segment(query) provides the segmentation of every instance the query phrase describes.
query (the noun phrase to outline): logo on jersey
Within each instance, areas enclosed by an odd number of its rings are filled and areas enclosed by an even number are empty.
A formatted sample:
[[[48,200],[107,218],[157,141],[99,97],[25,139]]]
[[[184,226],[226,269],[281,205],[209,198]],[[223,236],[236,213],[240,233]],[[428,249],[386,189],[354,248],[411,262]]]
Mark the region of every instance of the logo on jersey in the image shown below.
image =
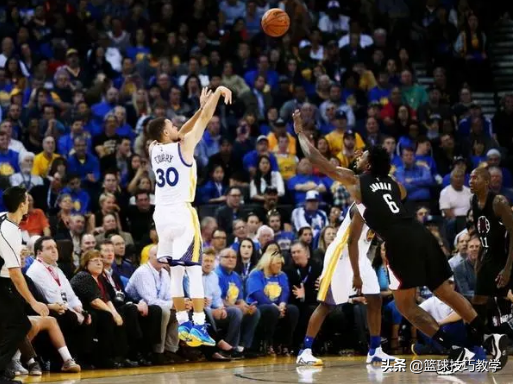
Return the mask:
[[[165,161],[166,162],[170,163],[173,157],[173,155],[165,153],[163,153],[154,157],[156,163],[159,164]]]
[[[372,192],[375,192],[381,190],[388,191],[392,191],[392,187],[390,183],[384,182],[377,182],[379,183],[374,183],[370,185],[370,188]]]
[[[368,243],[372,242],[372,240],[373,240],[375,236],[375,232],[371,229],[370,228],[367,232],[366,236],[366,240],[364,240]]]
[[[486,217],[487,216],[480,216],[478,219],[477,224],[476,226],[479,234],[487,234],[490,230],[490,223]]]

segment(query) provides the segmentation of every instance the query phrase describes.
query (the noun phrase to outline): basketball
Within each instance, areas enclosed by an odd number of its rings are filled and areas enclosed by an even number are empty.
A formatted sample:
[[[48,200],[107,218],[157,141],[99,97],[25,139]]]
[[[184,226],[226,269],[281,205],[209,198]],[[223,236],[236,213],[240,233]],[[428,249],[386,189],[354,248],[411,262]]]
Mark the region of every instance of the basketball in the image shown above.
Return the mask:
[[[288,30],[290,25],[290,21],[289,17],[286,12],[278,8],[274,8],[267,11],[264,15],[262,19],[261,23],[263,30],[268,36],[275,37],[279,37],[284,35]]]

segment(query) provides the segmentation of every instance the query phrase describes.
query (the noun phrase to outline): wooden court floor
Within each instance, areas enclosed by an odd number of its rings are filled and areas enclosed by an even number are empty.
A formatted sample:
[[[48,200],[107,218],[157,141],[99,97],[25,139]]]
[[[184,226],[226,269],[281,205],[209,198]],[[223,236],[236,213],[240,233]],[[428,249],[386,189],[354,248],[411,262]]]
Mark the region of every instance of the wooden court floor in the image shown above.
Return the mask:
[[[384,372],[380,366],[370,366],[366,365],[363,357],[326,357],[324,367],[296,367],[294,358],[264,358],[226,363],[204,363],[184,364],[173,366],[155,367],[115,370],[101,370],[84,372],[80,374],[46,374],[39,378],[26,378],[23,383],[96,384],[185,384],[206,383],[210,384],[293,383],[338,383],[359,384],[368,383],[401,384],[513,384],[513,360],[501,372],[491,373],[464,372],[451,376],[440,376],[433,372],[416,374],[410,372],[408,363],[413,357],[405,356],[407,365],[406,372]]]

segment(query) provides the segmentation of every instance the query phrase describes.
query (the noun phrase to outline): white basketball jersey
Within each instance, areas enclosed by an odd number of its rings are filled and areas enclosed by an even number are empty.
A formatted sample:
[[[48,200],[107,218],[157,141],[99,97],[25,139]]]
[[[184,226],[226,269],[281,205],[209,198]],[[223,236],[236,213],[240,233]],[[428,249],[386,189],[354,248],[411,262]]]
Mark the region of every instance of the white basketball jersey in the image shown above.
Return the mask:
[[[191,164],[187,164],[182,155],[179,143],[170,143],[166,144],[157,144],[153,147],[150,155],[152,168],[154,172],[156,180],[155,191],[155,207],[185,203],[190,203],[194,201],[195,197],[197,178],[197,169],[195,159]]]
[[[359,240],[358,241],[359,257],[367,257],[372,241],[375,235],[374,231],[369,228],[365,222],[364,222]],[[351,209],[349,209],[337,233],[335,241],[338,241],[345,236],[345,233],[349,231],[350,223],[351,223],[350,212]],[[344,255],[348,255],[348,248],[346,244],[343,251]]]

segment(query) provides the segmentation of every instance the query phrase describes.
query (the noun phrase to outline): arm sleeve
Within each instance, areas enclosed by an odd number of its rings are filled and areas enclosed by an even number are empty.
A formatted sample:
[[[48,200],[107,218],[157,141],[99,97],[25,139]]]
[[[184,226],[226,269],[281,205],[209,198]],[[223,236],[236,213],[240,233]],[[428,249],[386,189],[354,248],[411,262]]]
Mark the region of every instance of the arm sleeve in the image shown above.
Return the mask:
[[[252,198],[257,195],[257,191],[255,181],[256,180],[252,180],[250,184],[250,198]]]
[[[452,208],[450,206],[450,203],[448,199],[447,190],[444,188],[441,192],[440,194],[439,205],[440,210],[448,209]]]
[[[278,172],[273,172],[273,176],[275,177],[276,187],[278,192],[278,196],[281,197],[285,195],[285,188],[283,179],[280,173]]]
[[[0,254],[4,261],[5,265],[8,269],[15,268],[20,268],[20,264],[19,257],[22,247],[22,240],[20,230],[13,224],[4,220],[0,226]]]
[[[430,170],[426,167],[421,166],[423,167],[420,167],[421,171],[420,176],[417,178],[413,179],[412,184],[419,187],[426,187],[432,185],[433,181],[433,179]]]
[[[217,276],[214,272],[213,274],[215,282],[215,283],[212,284],[214,289],[213,288],[212,297],[212,308],[215,308],[214,309],[223,307],[223,302],[221,296],[221,289],[219,285],[219,281]]]
[[[92,167],[92,172],[96,181],[98,181],[101,179],[100,166],[99,161],[95,158],[97,157],[91,157],[94,159],[91,165]]]
[[[88,274],[84,272],[85,273],[77,275],[71,280],[71,285],[73,289],[79,298],[81,298],[81,301],[89,304],[93,301],[97,299],[101,299],[101,293],[97,285],[92,277]]]
[[[265,295],[264,290],[264,282],[262,278],[262,271],[256,271],[251,273],[248,279],[247,284],[247,296],[250,300],[247,302],[258,302],[258,304],[272,304],[272,301]]]

